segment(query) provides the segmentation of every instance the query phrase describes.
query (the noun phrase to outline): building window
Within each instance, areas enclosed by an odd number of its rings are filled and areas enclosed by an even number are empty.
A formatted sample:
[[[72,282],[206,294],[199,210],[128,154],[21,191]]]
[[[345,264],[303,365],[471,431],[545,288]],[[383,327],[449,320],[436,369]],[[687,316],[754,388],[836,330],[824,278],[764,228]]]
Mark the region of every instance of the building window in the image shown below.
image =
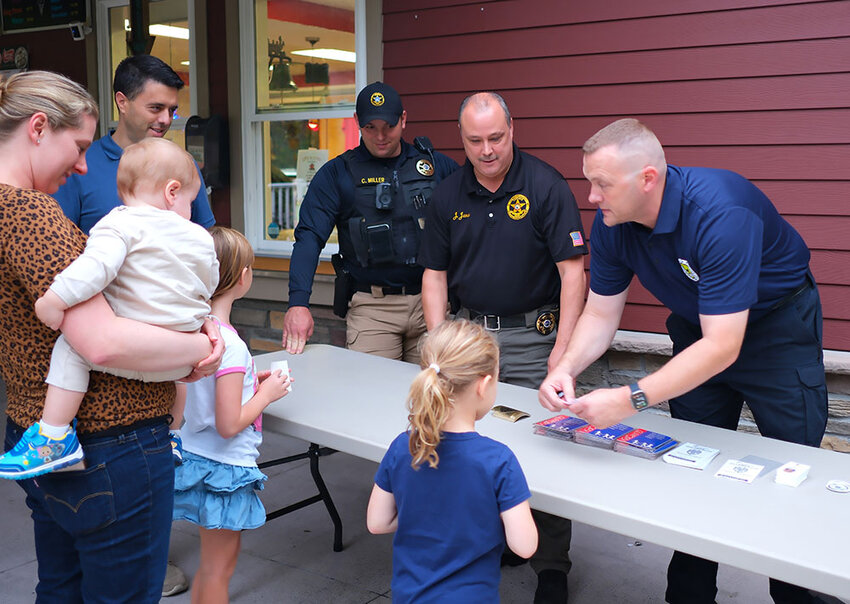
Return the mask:
[[[257,251],[265,255],[290,256],[300,205],[313,174],[321,165],[359,143],[359,132],[353,117],[358,78],[364,58],[358,21],[365,14],[360,0],[309,2],[302,0],[242,0],[240,5],[242,81],[245,232]],[[336,248],[335,232],[323,254],[328,257]]]
[[[185,84],[178,94],[178,110],[175,114],[173,123],[166,137],[184,148],[184,133],[186,120],[197,112],[197,102],[195,92],[194,42],[190,34],[194,29],[194,3],[190,0],[162,0],[149,5],[150,34],[155,39],[150,54],[161,59],[179,75]],[[110,132],[117,126],[118,114],[112,89],[114,71],[122,60],[130,55],[127,43],[130,16],[128,0],[99,0],[97,4],[97,23],[107,23],[107,27],[98,27],[99,47],[108,51],[99,53],[99,66],[101,121],[101,132]]]

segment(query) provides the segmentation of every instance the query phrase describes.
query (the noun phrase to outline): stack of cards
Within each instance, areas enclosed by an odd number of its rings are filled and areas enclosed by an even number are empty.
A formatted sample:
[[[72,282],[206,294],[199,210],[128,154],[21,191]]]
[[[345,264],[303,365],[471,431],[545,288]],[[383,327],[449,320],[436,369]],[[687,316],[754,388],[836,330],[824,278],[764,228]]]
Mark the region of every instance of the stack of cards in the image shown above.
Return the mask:
[[[592,446],[609,449],[613,449],[615,440],[633,430],[633,427],[622,424],[616,424],[606,428],[597,428],[590,424],[575,430],[575,442]]]
[[[719,454],[720,450],[688,442],[680,445],[671,451],[663,455],[662,459],[666,462],[672,464],[701,470],[705,469],[712,460]]]
[[[614,446],[615,451],[631,455],[651,459],[655,459],[680,443],[667,435],[642,429],[636,429],[616,439]]]
[[[587,425],[587,422],[578,418],[565,415],[560,415],[534,423],[534,433],[570,441],[574,440],[574,431]]]
[[[776,470],[775,479],[776,483],[788,486],[797,487],[807,478],[810,466],[794,462],[788,462]]]

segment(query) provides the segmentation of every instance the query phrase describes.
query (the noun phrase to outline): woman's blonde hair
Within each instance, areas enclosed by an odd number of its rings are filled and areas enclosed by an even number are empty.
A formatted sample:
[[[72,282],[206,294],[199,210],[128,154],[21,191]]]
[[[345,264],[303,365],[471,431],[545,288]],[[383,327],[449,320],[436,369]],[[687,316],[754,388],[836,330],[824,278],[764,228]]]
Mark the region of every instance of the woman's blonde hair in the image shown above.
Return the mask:
[[[454,396],[483,376],[496,376],[499,359],[499,351],[497,341],[480,326],[465,320],[445,321],[421,339],[420,346],[422,371],[414,379],[409,392],[407,404],[410,412],[408,417],[410,424],[409,448],[412,456],[412,467],[417,468],[424,462],[434,469],[438,466],[439,458],[436,450],[441,438],[441,430],[450,415]]]
[[[214,243],[217,258],[219,262],[219,283],[212,297],[213,299],[235,287],[238,283],[244,269],[252,265],[254,260],[254,255],[252,247],[244,235],[233,229],[220,226],[213,226],[210,230]]]
[[[82,125],[81,116],[88,115],[98,119],[98,106],[89,93],[79,84],[62,75],[46,71],[30,71],[15,74],[5,79],[0,79],[0,141],[6,140],[21,124],[35,114],[41,112],[46,115],[49,127],[55,131],[71,128],[78,128]]]

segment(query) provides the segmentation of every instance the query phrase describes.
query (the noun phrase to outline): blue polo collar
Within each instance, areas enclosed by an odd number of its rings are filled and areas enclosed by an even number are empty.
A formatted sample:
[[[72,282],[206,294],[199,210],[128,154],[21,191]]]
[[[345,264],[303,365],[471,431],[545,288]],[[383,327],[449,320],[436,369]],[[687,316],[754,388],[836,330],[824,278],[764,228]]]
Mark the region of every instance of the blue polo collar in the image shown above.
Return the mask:
[[[683,185],[680,172],[673,166],[668,165],[666,173],[666,182],[658,217],[656,224],[651,234],[665,234],[672,233],[677,227],[682,208],[683,198]]]
[[[124,150],[118,145],[110,134],[107,134],[100,139],[105,154],[109,159],[116,160],[120,160]]]

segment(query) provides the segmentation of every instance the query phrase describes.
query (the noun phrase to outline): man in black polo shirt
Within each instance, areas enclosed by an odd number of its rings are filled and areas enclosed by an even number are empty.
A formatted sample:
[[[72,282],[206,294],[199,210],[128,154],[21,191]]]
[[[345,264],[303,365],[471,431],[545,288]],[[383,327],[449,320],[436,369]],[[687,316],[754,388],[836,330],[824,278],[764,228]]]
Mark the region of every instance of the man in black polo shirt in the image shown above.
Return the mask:
[[[583,257],[587,249],[576,202],[565,180],[554,168],[514,146],[511,116],[503,99],[496,93],[477,93],[462,101],[458,123],[468,162],[438,185],[426,213],[426,224],[419,261],[425,268],[423,279],[423,308],[428,329],[432,329],[445,320],[448,299],[455,316],[480,322],[496,336],[500,347],[500,381],[536,389],[564,352],[583,303],[585,284]],[[540,534],[540,546],[531,563],[539,578],[535,602],[566,602],[569,559],[570,521],[535,511]]]

